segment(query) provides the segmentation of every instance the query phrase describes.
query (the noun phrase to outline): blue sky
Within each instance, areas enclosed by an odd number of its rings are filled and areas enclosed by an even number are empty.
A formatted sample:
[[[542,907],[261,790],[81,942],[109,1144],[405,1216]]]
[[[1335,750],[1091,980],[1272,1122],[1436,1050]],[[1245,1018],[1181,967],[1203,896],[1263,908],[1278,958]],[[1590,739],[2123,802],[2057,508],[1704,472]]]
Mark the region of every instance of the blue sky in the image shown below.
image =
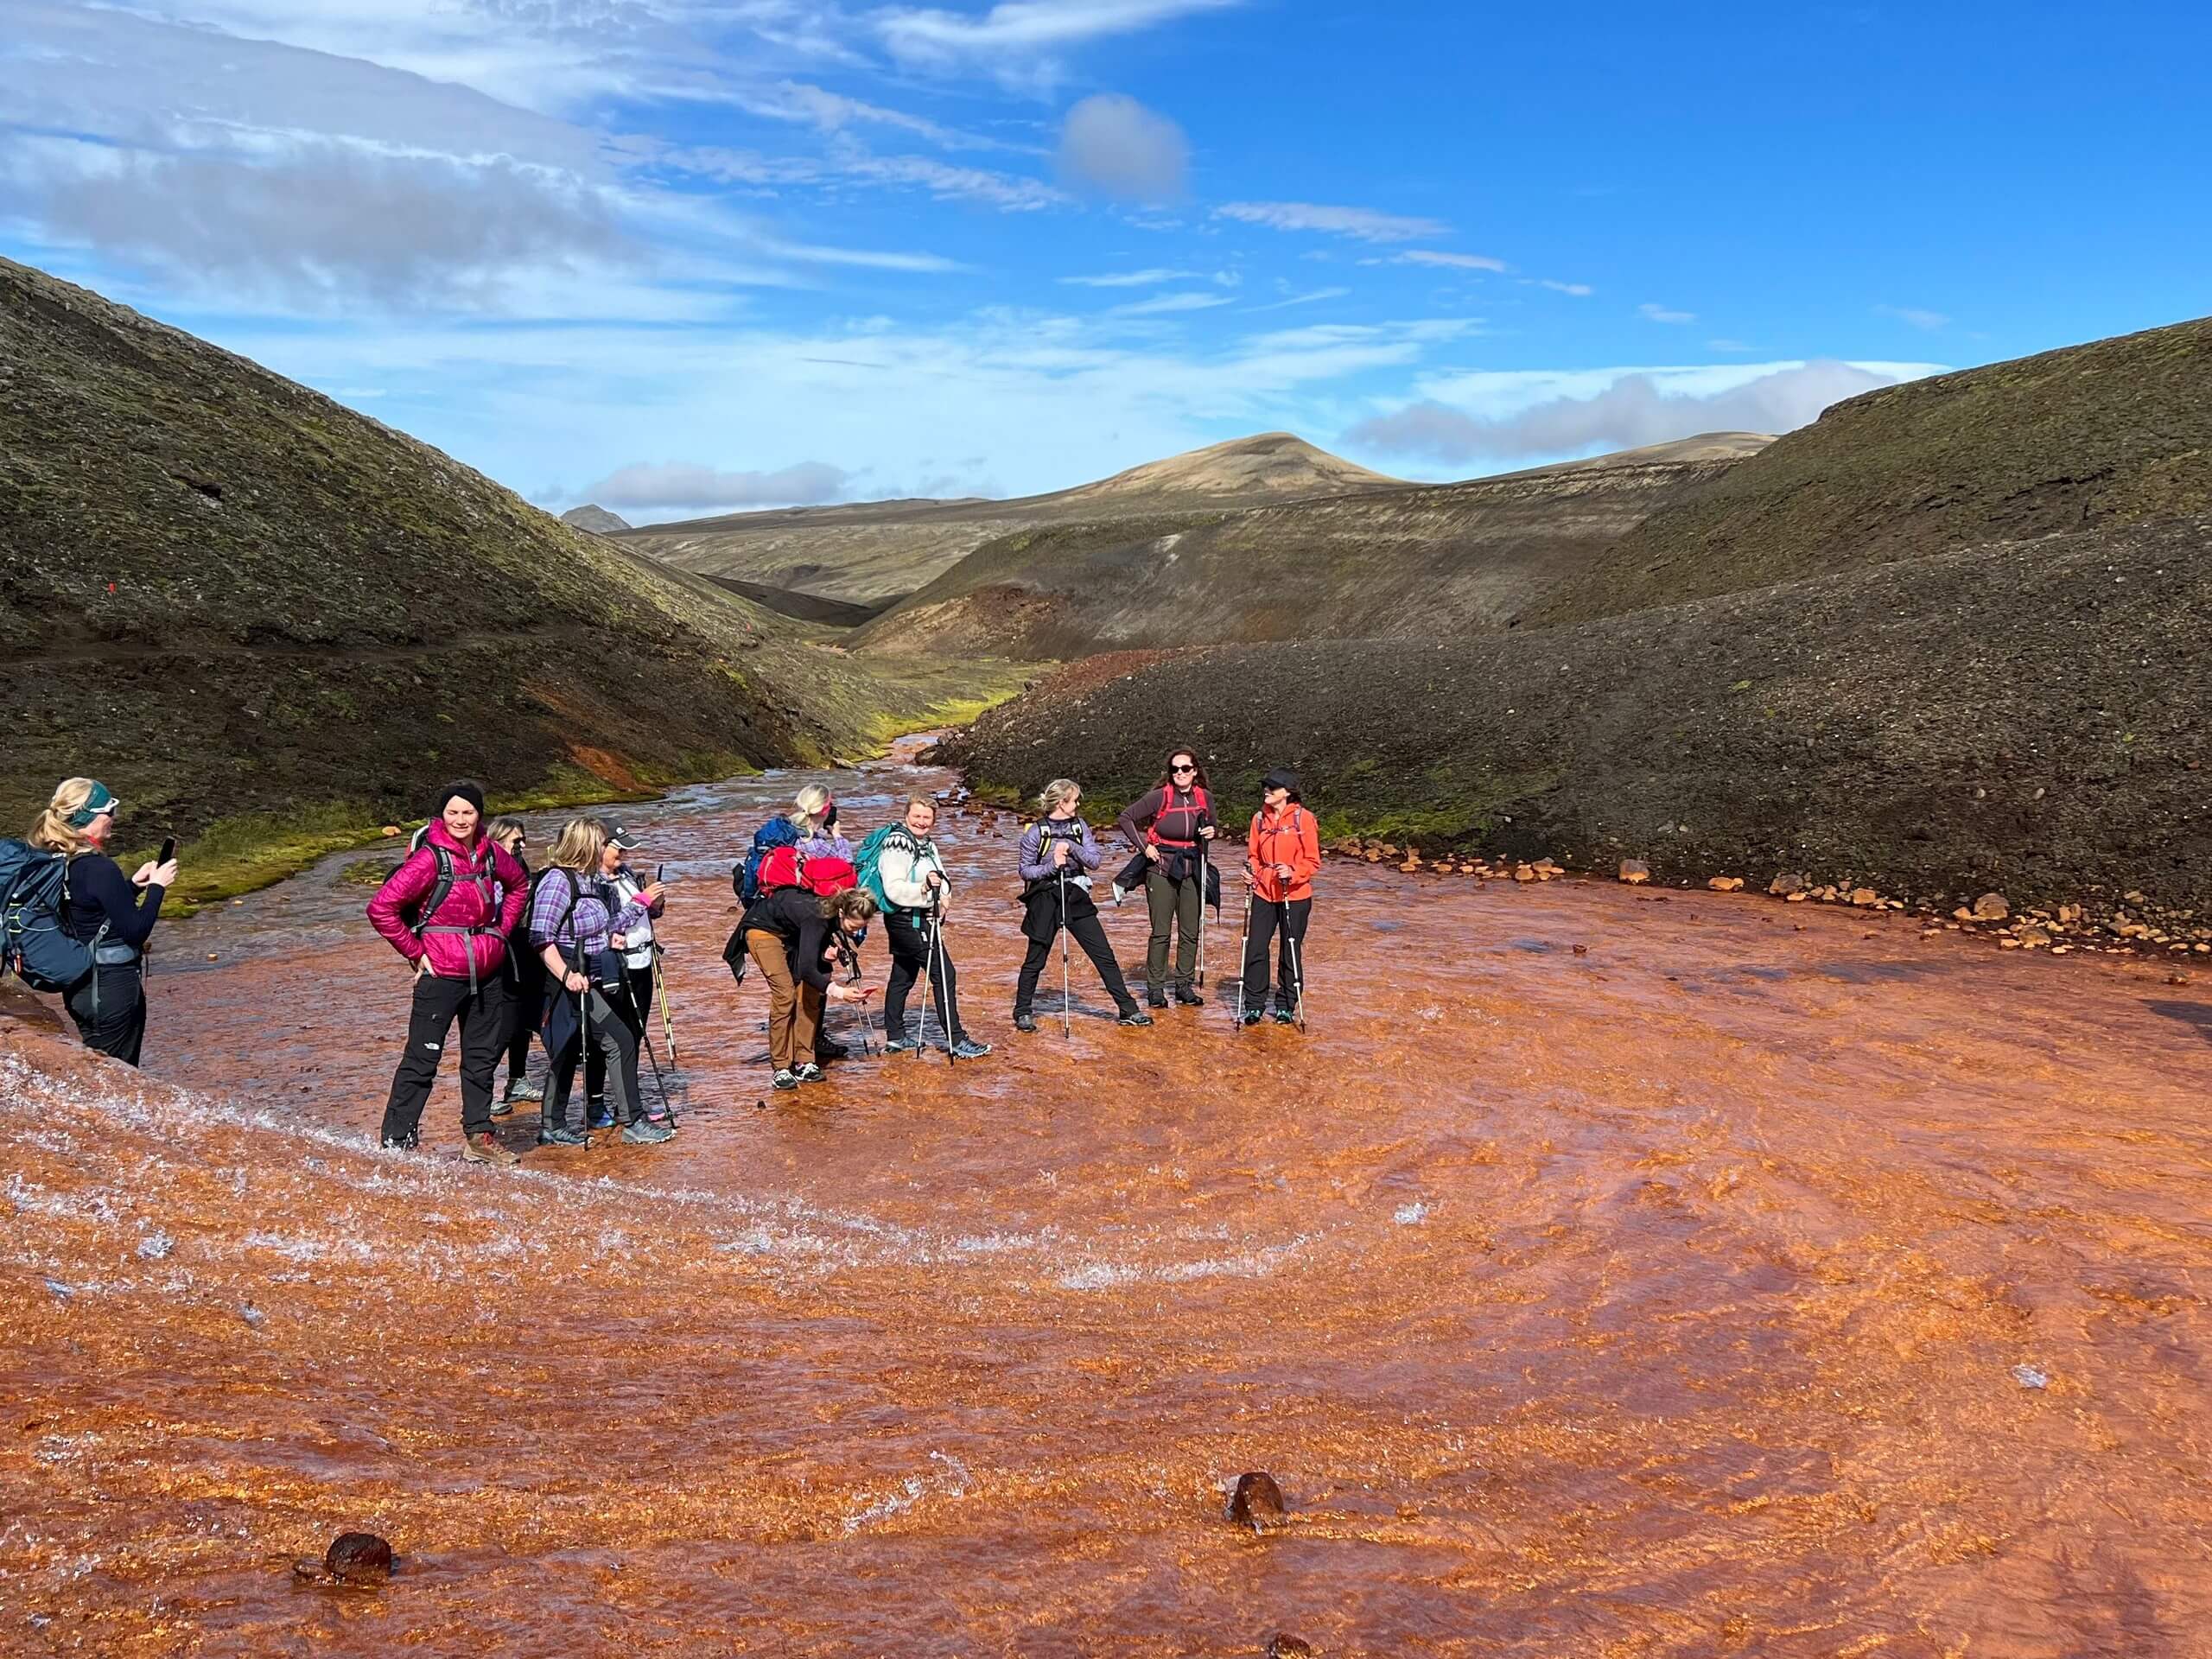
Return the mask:
[[[1286,428],[1377,469],[1423,479],[1468,476],[1711,429],[1795,426],[1836,397],[1937,366],[1979,363],[2212,312],[2212,128],[2201,85],[2212,26],[2200,5],[1361,6],[1275,0],[1010,0],[997,5],[666,0],[0,0],[0,248],[246,353],[435,444],[556,510],[594,497],[637,521],[799,500],[1045,491],[1220,438]]]

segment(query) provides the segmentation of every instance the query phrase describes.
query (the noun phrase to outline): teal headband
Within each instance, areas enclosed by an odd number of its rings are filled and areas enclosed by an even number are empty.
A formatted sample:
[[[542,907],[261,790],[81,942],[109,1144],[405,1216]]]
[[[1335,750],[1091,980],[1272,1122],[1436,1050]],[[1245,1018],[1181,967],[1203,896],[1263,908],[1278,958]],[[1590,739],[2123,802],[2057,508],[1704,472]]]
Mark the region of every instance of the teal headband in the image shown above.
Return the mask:
[[[68,822],[71,827],[81,830],[88,826],[98,817],[113,810],[117,804],[116,798],[105,785],[95,781],[86,804],[70,816]]]

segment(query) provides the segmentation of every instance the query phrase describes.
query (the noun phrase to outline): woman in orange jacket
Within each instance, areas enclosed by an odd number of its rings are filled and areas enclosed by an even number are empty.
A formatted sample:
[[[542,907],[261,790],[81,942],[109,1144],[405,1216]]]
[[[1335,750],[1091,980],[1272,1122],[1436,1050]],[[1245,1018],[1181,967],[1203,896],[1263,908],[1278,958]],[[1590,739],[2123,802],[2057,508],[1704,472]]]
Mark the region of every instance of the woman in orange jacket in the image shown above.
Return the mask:
[[[1312,906],[1312,879],[1321,866],[1317,825],[1302,806],[1297,778],[1287,769],[1276,768],[1262,779],[1262,809],[1254,816],[1249,833],[1247,868],[1250,907],[1240,999],[1240,1022],[1247,1027],[1260,1022],[1269,988],[1268,945],[1278,931],[1281,937],[1274,1017],[1281,1025],[1301,1020],[1303,994],[1302,951]]]

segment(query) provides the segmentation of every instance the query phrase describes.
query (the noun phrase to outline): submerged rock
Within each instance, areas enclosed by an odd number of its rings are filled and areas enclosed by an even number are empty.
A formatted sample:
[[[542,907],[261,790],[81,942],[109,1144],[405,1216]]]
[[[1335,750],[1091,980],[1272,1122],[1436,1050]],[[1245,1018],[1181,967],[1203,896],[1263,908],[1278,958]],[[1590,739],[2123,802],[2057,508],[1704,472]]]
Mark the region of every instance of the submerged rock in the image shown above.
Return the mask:
[[[295,1577],[307,1582],[323,1582],[359,1586],[381,1586],[390,1579],[393,1571],[393,1555],[390,1544],[379,1536],[364,1532],[347,1532],[334,1539],[321,1563],[304,1560],[295,1563]]]
[[[1318,1651],[1311,1643],[1298,1637],[1287,1633],[1279,1633],[1270,1639],[1266,1649],[1267,1659],[1296,1659],[1316,1655]]]
[[[1228,1518],[1236,1523],[1249,1525],[1255,1531],[1262,1531],[1269,1525],[1282,1519],[1288,1511],[1276,1481],[1265,1471],[1252,1471],[1239,1475],[1228,1505]]]

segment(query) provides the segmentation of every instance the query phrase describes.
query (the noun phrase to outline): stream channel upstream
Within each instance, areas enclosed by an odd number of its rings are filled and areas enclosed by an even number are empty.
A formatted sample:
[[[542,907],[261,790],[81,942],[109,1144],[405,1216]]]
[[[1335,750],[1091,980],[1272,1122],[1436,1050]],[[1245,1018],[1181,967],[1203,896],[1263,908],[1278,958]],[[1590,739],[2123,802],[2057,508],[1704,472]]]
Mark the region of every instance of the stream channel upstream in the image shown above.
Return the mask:
[[[528,1153],[513,1173],[462,1165],[450,1065],[411,1156],[371,1145],[405,1021],[407,970],[362,919],[364,850],[159,932],[143,1077],[17,1019],[1,1021],[0,1652],[122,1654],[1257,1656],[1284,1632],[1328,1655],[2080,1659],[2212,1654],[2211,995],[2158,961],[2031,957],[1887,914],[1581,880],[1520,886],[1329,862],[1310,941],[1311,1029],[1231,1029],[1238,880],[1209,945],[1209,1004],[1124,1030],[1077,952],[1072,1038],[1061,1035],[1057,958],[1027,1038],[1009,1024],[1019,937],[1012,815],[948,810],[940,836],[962,898],[949,933],[981,1062],[855,1057],[794,1096],[768,1090],[758,979],[736,990],[718,954],[734,915],[728,871],[755,826],[810,775],[789,772],[689,789],[620,814],[674,882],[664,927],[680,1055],[671,1144]],[[291,1563],[353,1527],[391,1539],[399,1571],[378,1590],[296,1584]],[[951,776],[891,761],[824,775],[855,834]],[[1226,1490],[1244,1470],[1271,1471],[1291,1512],[1263,1535],[1224,1519]],[[1118,955],[1141,972],[1145,914],[1104,906]],[[528,1149],[537,1115],[523,1106],[504,1132]]]

